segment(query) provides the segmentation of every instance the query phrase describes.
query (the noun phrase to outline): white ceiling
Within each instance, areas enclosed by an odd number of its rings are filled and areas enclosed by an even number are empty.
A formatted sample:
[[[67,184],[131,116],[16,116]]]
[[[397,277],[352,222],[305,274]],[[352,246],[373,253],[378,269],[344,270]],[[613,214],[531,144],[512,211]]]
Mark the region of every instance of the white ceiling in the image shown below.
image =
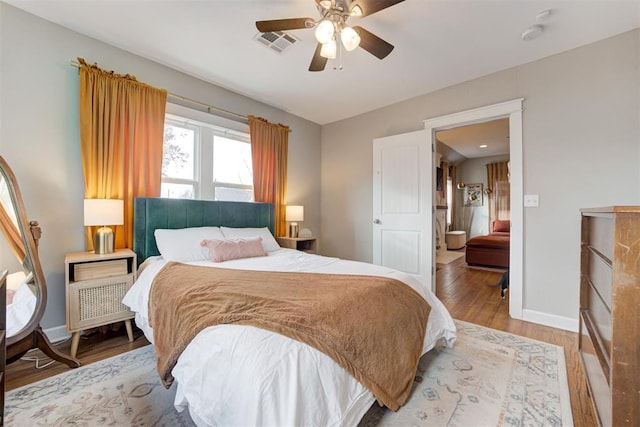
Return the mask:
[[[408,0],[364,18],[350,18],[349,24],[362,26],[395,46],[394,52],[381,61],[360,48],[343,55],[343,70],[333,70],[330,61],[325,71],[315,73],[307,71],[316,43],[312,29],[290,31],[301,40],[281,55],[254,41],[256,20],[302,17],[319,17],[314,0],[110,0],[3,0],[7,3],[76,31],[194,76],[256,99],[317,123],[324,124],[350,117],[445,87],[554,54],[637,28],[640,24],[640,0]],[[540,38],[528,41],[521,40],[522,31],[536,23],[536,14],[545,9],[553,11]],[[100,58],[85,58],[90,62],[100,62]],[[136,70],[114,70],[134,74]]]
[[[502,155],[509,154],[510,150],[509,141],[509,119],[505,118],[487,122],[459,127],[451,129],[436,132],[436,139],[447,147],[439,145],[438,150],[443,159],[453,164],[457,164],[467,159]]]

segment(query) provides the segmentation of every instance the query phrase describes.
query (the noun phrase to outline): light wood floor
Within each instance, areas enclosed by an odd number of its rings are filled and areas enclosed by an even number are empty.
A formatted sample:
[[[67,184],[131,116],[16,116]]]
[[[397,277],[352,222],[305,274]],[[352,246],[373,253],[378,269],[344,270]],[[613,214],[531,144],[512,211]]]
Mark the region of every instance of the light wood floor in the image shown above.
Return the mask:
[[[122,322],[122,327],[118,330],[113,330],[103,334],[98,332],[81,337],[78,349],[77,357],[81,362],[83,366],[104,359],[150,344],[139,329],[134,328],[134,341],[129,343],[126,331]],[[61,373],[69,371],[68,367],[62,363],[56,362],[44,368],[36,368],[36,362],[28,359],[38,358],[41,367],[50,360],[39,350],[29,351],[22,359],[11,364],[6,367],[5,386],[6,391]],[[54,347],[66,354],[70,354],[71,339],[60,343],[56,343]]]
[[[547,342],[564,347],[573,416],[575,426],[582,427],[597,426],[592,408],[577,349],[577,334],[557,329],[542,326],[508,318],[508,294],[505,300],[500,299],[500,289],[495,285],[499,279],[501,272],[467,268],[463,257],[449,264],[439,265],[436,275],[437,287],[437,295],[443,302],[454,318],[488,327]],[[84,365],[128,351],[149,344],[139,330],[135,331],[136,338],[132,344],[128,342],[125,330],[121,329],[104,335],[97,333],[81,340],[78,352],[78,357]],[[8,366],[6,370],[6,389],[9,390],[69,370],[66,366],[57,362],[43,369],[35,369],[34,363],[20,360]],[[62,351],[68,353],[70,349],[70,340],[56,346]],[[28,354],[28,356],[38,355],[38,350]]]

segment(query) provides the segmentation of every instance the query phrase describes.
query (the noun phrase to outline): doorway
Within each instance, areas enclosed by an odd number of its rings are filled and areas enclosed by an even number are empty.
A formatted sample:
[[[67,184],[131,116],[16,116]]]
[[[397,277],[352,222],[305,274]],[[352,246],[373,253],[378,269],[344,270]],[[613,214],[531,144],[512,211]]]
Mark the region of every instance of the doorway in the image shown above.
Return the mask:
[[[463,126],[488,122],[502,118],[508,119],[509,125],[510,184],[511,190],[511,199],[510,203],[511,221],[510,270],[509,307],[509,313],[512,318],[522,319],[523,300],[523,213],[522,200],[523,196],[522,181],[522,98],[515,100],[425,120],[425,128],[431,141],[432,147],[436,148],[436,132]],[[433,262],[435,266],[435,239],[433,240]],[[432,289],[436,293],[434,273]],[[434,157],[433,169],[435,174],[436,166]],[[435,234],[435,221],[433,221],[434,236]]]
[[[451,224],[451,230],[466,231],[466,239],[491,232],[490,225],[492,219],[509,219],[509,194],[508,183],[497,188],[494,183],[488,183],[487,164],[504,162],[500,170],[504,180],[507,180],[507,170],[505,166],[509,159],[509,118],[503,118],[495,120],[436,131],[436,160],[438,183],[435,188],[436,210],[441,206],[446,215],[445,226]],[[482,190],[473,194],[474,199],[470,200],[463,197],[472,186],[477,188],[478,184],[482,185]],[[444,184],[446,180],[446,186],[440,183],[440,175]],[[499,200],[503,201],[498,205],[494,202]]]

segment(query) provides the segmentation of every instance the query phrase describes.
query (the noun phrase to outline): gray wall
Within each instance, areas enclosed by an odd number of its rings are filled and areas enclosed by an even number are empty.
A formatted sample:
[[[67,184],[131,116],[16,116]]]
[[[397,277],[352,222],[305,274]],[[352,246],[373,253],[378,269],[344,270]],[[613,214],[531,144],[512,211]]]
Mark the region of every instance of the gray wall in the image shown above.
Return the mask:
[[[64,256],[68,252],[85,250],[83,236],[83,206],[84,186],[79,144],[78,103],[78,70],[69,64],[78,56],[97,63],[102,68],[135,75],[138,80],[168,91],[245,115],[251,114],[290,126],[288,174],[288,202],[305,205],[305,220],[300,226],[311,228],[316,234],[320,232],[320,146],[321,127],[316,124],[205,82],[61,27],[0,2],[0,153],[11,166],[18,178],[29,218],[39,220],[43,229],[40,253],[49,291],[48,304],[42,324],[45,329],[65,325]],[[0,249],[2,265],[8,264],[13,255],[5,249]]]
[[[531,63],[453,86],[349,119],[322,126],[322,207],[321,212],[323,252],[328,255],[370,262],[372,258],[372,160],[372,140],[376,138],[423,129],[422,120],[523,97],[523,194],[540,194],[540,207],[524,209],[524,310],[545,315],[553,322],[554,317],[577,320],[579,272],[579,211],[582,207],[640,204],[640,105],[640,74],[639,69],[640,29]]]

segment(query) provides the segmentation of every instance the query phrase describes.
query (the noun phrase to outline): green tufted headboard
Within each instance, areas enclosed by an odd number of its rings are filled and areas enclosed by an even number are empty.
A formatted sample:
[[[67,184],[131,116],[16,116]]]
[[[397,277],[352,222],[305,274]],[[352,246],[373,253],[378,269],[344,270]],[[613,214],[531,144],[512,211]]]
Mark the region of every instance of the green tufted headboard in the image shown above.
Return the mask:
[[[159,255],[155,240],[154,233],[155,229],[173,229],[208,226],[247,227],[267,227],[274,233],[275,216],[273,205],[268,203],[217,201],[161,198],[134,198],[134,217],[133,250],[137,253],[138,264],[150,256]]]

